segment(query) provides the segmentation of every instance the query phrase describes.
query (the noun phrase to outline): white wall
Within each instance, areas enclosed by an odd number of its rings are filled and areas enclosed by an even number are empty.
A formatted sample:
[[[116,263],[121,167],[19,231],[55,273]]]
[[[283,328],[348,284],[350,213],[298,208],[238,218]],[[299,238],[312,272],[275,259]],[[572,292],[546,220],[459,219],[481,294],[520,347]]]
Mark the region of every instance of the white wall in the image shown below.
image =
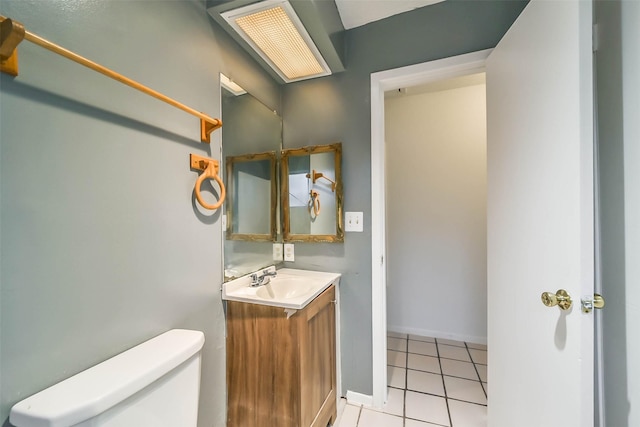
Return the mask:
[[[487,330],[486,277],[486,104],[484,83],[470,86],[387,99],[385,103],[385,120],[387,151],[387,186],[388,328],[392,330],[486,343]]]

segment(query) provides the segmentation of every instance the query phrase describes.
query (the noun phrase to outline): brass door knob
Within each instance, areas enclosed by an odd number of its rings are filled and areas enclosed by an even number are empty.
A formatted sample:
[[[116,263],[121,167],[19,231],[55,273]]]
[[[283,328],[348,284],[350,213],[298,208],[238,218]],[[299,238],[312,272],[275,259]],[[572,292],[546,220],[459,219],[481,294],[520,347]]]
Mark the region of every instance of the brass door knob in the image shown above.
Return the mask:
[[[541,298],[544,305],[548,307],[552,307],[558,305],[560,309],[565,310],[570,309],[572,305],[572,301],[570,296],[565,289],[559,289],[555,294],[550,292],[546,292],[542,293]]]

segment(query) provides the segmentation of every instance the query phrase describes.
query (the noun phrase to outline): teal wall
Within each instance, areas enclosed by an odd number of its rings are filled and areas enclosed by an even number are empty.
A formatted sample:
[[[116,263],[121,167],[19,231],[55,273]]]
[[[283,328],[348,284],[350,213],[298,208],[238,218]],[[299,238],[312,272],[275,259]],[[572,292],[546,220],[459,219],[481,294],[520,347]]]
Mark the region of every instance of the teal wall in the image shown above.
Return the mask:
[[[1,354],[0,425],[6,420],[13,403],[171,328],[197,329],[205,332],[199,426],[225,426],[225,370],[224,319],[220,293],[222,278],[222,231],[219,211],[212,214],[197,207],[192,193],[197,174],[189,169],[189,152],[220,159],[219,131],[211,145],[200,144],[198,119],[25,41],[19,47],[20,76],[0,75],[0,227],[1,231],[0,296]],[[219,71],[233,77],[260,99],[277,110],[280,108],[280,87],[210,19],[201,0],[157,1],[1,0],[0,13],[23,23],[27,29],[214,117],[220,117]]]
[[[596,54],[597,107],[599,176],[600,240],[602,292],[606,300],[606,307],[596,315],[602,325],[603,355],[604,423],[600,426],[630,427],[640,425],[640,336],[637,329],[640,321],[640,309],[636,302],[640,296],[640,195],[640,185],[640,122],[640,35],[640,1],[611,1],[597,0],[595,4],[595,19],[600,37]]]
[[[372,393],[371,227],[370,110],[370,73],[494,47],[525,6],[526,2],[514,1],[464,1],[450,0],[346,31],[347,68],[345,72],[322,78],[286,85],[283,89],[284,148],[290,148],[341,141],[343,146],[344,211],[364,211],[364,233],[346,233],[344,244],[297,243],[295,247],[295,263],[285,263],[292,267],[341,272],[341,315],[343,392],[349,390],[368,395]]]
[[[20,77],[0,76],[0,305],[0,422],[6,419],[12,403],[170,328],[202,329],[206,335],[200,408],[200,426],[224,426],[225,398],[224,351],[224,320],[219,292],[222,276],[222,232],[219,213],[210,214],[197,208],[191,192],[197,175],[187,168],[190,152],[219,158],[219,132],[210,147],[198,142],[198,120],[192,117],[25,42],[20,46]],[[343,141],[344,210],[365,212],[365,232],[347,234],[344,244],[296,244],[296,267],[341,272],[342,311],[343,389],[371,395],[371,329],[370,126],[369,73],[493,47],[526,4],[518,1],[449,1],[351,30],[346,33],[347,71],[336,75],[279,87],[209,19],[202,0],[156,1],[1,0],[0,13],[24,23],[28,29],[213,116],[220,117],[219,72],[223,72],[284,117],[284,148]]]
[[[599,386],[605,387],[606,423],[600,427],[610,426],[628,427],[629,402],[626,393],[628,387],[627,360],[625,293],[625,249],[624,192],[624,142],[622,105],[623,83],[622,79],[621,18],[621,1],[597,1],[595,5],[595,20],[601,27],[601,45],[596,54],[596,69],[597,95],[599,100],[598,111],[598,139],[600,231],[601,275],[603,282],[603,294],[606,298],[607,308],[596,315],[596,322],[604,322],[605,332],[602,337],[606,353],[604,359],[605,382]],[[616,370],[611,370],[610,366],[615,366]]]

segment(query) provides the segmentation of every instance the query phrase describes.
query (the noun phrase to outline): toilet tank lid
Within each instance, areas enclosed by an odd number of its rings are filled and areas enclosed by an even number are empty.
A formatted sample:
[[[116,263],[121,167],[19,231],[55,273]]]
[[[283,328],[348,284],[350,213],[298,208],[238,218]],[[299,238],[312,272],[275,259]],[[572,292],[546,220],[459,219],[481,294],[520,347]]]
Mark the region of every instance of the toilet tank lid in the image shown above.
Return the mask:
[[[201,350],[204,343],[204,334],[198,331],[174,329],[164,333],[48,388],[14,405],[10,414],[10,422],[17,427],[56,427],[71,426],[96,416],[134,394],[171,371]]]

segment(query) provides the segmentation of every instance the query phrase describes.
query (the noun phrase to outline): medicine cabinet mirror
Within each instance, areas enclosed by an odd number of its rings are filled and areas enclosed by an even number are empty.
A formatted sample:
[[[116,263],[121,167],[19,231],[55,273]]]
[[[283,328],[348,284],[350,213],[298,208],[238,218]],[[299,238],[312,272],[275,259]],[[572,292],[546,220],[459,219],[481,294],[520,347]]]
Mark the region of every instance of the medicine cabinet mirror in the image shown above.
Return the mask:
[[[313,146],[296,149],[281,150],[281,194],[283,217],[283,238],[285,242],[344,242],[344,233],[342,221],[343,199],[343,190],[341,174],[341,168],[342,146],[340,142],[336,144]]]
[[[224,281],[231,280],[273,264],[273,242],[277,240],[279,218],[277,182],[277,155],[282,147],[282,119],[274,111],[242,88],[236,85],[221,74],[221,95],[223,128],[221,127],[223,156],[225,160],[225,184],[227,188],[226,211],[226,238],[224,244]]]
[[[277,236],[276,221],[277,199],[276,151],[238,156],[227,156],[225,165],[227,174],[227,191],[231,196],[226,206],[227,225],[226,237],[230,240],[265,241],[276,241]]]

